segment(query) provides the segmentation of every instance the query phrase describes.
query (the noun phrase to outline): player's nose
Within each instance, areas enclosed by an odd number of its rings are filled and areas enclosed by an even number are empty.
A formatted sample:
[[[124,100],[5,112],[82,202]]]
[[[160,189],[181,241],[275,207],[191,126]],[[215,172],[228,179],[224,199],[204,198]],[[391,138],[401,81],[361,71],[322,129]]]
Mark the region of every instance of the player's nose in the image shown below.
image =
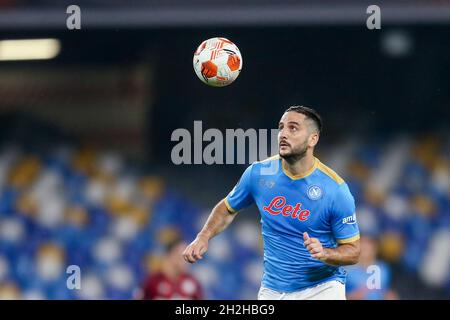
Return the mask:
[[[286,133],[285,133],[284,129],[280,129],[278,135],[278,141],[281,142],[282,142],[282,141],[287,139]]]

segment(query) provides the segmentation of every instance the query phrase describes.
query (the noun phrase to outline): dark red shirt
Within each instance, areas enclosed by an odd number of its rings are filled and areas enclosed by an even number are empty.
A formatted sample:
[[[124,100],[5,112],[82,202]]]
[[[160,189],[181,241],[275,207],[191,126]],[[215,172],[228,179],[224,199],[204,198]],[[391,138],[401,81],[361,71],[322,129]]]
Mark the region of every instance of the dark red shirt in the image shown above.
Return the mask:
[[[192,276],[190,274],[184,273],[175,279],[170,279],[161,272],[150,275],[149,278],[145,281],[144,288],[144,294],[143,299],[149,300],[158,299],[195,300],[199,300],[203,299],[203,295],[200,283]]]

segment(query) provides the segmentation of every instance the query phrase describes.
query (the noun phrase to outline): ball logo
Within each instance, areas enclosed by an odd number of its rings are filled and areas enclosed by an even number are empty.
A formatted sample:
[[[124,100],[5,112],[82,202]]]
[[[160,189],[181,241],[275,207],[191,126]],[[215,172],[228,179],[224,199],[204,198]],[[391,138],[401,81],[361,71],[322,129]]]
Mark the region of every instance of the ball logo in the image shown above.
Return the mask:
[[[323,194],[323,193],[322,189],[318,186],[317,185],[313,185],[308,188],[307,193],[308,198],[312,200],[317,200],[321,198]]]

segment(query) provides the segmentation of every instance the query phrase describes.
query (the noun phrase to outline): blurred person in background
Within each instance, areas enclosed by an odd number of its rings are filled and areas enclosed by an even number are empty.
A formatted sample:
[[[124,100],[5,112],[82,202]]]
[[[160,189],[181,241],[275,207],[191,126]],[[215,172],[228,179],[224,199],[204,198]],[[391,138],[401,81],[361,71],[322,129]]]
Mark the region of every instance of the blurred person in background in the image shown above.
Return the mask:
[[[138,294],[138,299],[149,300],[159,299],[164,300],[172,299],[179,300],[199,300],[203,299],[203,291],[199,282],[187,270],[187,265],[182,256],[182,253],[187,244],[180,238],[176,238],[167,244],[165,252],[161,260],[159,271],[150,274],[144,282],[142,288]]]
[[[359,264],[346,267],[348,273],[346,286],[347,296],[348,300],[395,300],[399,298],[397,293],[391,288],[391,271],[388,264],[378,259],[378,244],[377,239],[373,236],[366,235],[360,238],[361,251]],[[379,276],[379,279],[374,278]]]

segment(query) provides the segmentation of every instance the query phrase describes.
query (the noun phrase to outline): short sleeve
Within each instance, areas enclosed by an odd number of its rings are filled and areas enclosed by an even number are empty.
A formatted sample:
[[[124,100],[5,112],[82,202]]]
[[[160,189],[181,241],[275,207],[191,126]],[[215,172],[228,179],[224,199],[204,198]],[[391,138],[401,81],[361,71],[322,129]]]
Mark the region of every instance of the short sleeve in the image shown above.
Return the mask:
[[[241,210],[251,205],[254,201],[251,190],[251,180],[252,164],[244,172],[240,179],[236,185],[227,196],[225,199],[225,203],[227,207],[230,212],[236,212]]]
[[[331,221],[333,234],[336,240],[339,244],[348,243],[355,241],[359,239],[359,230],[356,218],[355,201],[346,183],[342,183],[336,193],[331,206]]]

